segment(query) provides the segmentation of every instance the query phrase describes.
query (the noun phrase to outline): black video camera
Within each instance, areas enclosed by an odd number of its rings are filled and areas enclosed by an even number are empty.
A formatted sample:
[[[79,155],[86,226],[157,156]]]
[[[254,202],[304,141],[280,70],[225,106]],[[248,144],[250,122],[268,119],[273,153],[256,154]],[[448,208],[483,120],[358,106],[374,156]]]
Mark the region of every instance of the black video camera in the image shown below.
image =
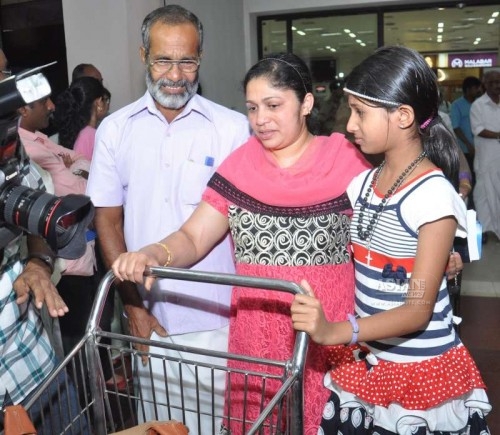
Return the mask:
[[[45,238],[56,255],[63,258],[74,259],[81,257],[86,251],[86,230],[94,215],[94,205],[87,196],[74,194],[58,197],[22,184],[29,168],[26,153],[18,135],[18,117],[17,109],[50,95],[51,89],[46,77],[39,71],[48,64],[10,77],[0,82],[0,249],[5,247],[8,243],[24,231]]]

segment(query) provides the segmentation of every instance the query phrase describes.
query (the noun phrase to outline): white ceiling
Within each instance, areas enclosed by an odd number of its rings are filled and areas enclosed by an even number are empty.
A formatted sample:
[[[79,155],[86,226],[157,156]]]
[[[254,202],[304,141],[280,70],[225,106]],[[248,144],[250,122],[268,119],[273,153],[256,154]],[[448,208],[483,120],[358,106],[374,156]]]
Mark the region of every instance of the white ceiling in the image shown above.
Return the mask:
[[[400,44],[413,48],[423,53],[430,53],[468,51],[499,51],[500,43],[500,3],[497,5],[456,7],[423,9],[416,11],[388,12],[384,14],[384,45]],[[331,52],[338,55],[371,53],[377,46],[377,19],[375,13],[351,15],[336,15],[323,13],[321,17],[294,19],[292,23],[295,29],[293,33],[293,51],[308,58],[331,56]],[[263,24],[263,42],[264,54],[283,51],[286,40],[285,20],[266,20]],[[442,42],[438,42],[438,35],[442,35]],[[442,33],[437,32],[441,22]],[[351,37],[345,30],[350,30]],[[299,31],[305,34],[300,36]]]

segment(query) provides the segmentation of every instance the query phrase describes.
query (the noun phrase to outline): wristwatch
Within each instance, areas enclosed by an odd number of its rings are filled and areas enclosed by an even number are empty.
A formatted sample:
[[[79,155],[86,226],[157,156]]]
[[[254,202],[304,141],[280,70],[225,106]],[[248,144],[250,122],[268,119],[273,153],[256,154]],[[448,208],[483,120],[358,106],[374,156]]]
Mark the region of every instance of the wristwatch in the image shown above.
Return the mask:
[[[51,275],[54,271],[55,265],[55,261],[53,257],[51,255],[42,253],[34,252],[35,253],[30,253],[27,258],[26,262],[28,262],[32,259],[37,259],[43,262],[49,267]]]

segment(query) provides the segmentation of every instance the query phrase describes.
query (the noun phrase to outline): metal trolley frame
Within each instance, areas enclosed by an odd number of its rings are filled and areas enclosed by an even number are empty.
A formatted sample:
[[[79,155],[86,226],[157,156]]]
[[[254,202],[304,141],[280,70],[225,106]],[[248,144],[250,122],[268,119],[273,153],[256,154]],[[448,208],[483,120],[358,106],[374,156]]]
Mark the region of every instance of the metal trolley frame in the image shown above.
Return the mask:
[[[232,416],[216,415],[215,407],[191,409],[169,403],[168,397],[156,397],[147,404],[133,376],[133,367],[143,359],[165,359],[166,357],[155,354],[151,347],[174,349],[181,352],[184,357],[176,359],[181,374],[179,387],[182,391],[182,369],[188,367],[193,373],[200,369],[226,373],[227,390],[231,388],[231,377],[235,371],[227,366],[226,361],[242,361],[247,365],[255,364],[256,369],[240,371],[239,376],[259,378],[263,386],[259,417],[252,421],[239,421],[245,428],[249,427],[247,434],[303,435],[303,375],[309,336],[303,332],[297,332],[292,355],[287,359],[280,361],[162,343],[121,334],[102,331],[99,325],[107,296],[115,277],[110,270],[100,283],[85,335],[79,343],[57,367],[26,405],[29,414],[48,391],[57,398],[49,403],[61,417],[58,429],[49,429],[46,433],[75,434],[108,434],[134,426],[143,406],[155,406],[176,407],[178,411],[198,414],[198,433],[220,433],[215,422],[223,418],[231,422]],[[160,278],[219,284],[285,292],[293,294],[305,292],[298,284],[289,281],[161,267],[153,267],[145,273]],[[101,363],[104,354],[113,370],[114,385],[105,382]],[[271,379],[279,381],[279,389],[270,400],[264,388]],[[125,388],[117,386],[117,366],[126,379],[130,379]],[[221,362],[209,365],[199,361],[197,357],[205,355]],[[269,374],[268,367],[278,367],[279,375]],[[135,349],[138,344],[150,346],[147,352]],[[75,392],[72,397],[63,393],[69,389]],[[210,422],[211,429],[206,426],[206,417]],[[165,381],[168,390],[168,377],[166,372]],[[202,414],[205,419],[202,426],[201,419]]]

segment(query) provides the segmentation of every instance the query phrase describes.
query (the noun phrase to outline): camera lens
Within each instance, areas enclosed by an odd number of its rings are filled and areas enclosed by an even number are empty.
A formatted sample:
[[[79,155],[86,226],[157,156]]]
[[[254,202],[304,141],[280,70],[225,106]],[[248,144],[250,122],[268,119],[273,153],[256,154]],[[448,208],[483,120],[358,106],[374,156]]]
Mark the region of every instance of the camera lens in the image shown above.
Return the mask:
[[[4,221],[23,228],[27,230],[28,232],[46,237],[48,230],[47,224],[50,218],[50,209],[53,209],[59,198],[41,191],[32,189],[28,187],[19,185],[8,185],[2,193],[2,202],[3,206],[2,215]]]
[[[32,234],[44,237],[55,252],[59,251],[62,256],[69,252],[65,258],[77,258],[83,254],[86,245],[85,234],[86,228],[93,216],[93,207],[89,198],[83,195],[68,195],[64,197],[58,197],[39,190],[35,190],[25,186],[13,184],[8,184],[0,189],[0,220],[23,229]]]

